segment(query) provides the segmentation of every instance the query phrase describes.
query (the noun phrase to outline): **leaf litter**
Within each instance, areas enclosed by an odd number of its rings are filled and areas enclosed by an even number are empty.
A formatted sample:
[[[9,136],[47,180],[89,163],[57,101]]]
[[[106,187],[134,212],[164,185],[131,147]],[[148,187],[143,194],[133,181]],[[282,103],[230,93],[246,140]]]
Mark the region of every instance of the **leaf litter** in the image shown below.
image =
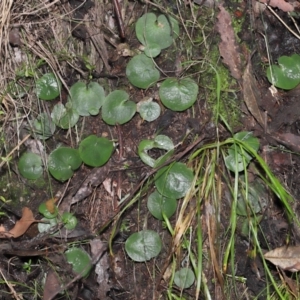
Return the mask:
[[[219,47],[220,55],[222,56],[224,65],[227,65],[232,75],[235,79],[240,80],[242,76],[242,64],[240,56],[241,52],[240,48],[236,41],[235,34],[232,25],[231,16],[223,6],[221,3],[218,7],[220,11],[217,17],[218,20],[216,26],[221,38],[221,43],[220,41]]]
[[[17,221],[15,225],[11,230],[7,231],[6,230],[3,225],[0,228],[0,238],[17,238],[23,235],[28,229],[31,225],[32,224],[39,221],[34,218],[33,213],[28,207],[24,207],[22,211],[22,215],[21,219]]]
[[[264,254],[264,257],[275,265],[284,270],[292,272],[298,272],[300,269],[300,246],[281,246],[283,247],[276,248]]]
[[[247,65],[242,78],[243,80],[243,97],[246,105],[249,111],[258,123],[260,125],[264,128],[264,121],[259,108],[258,104],[258,100],[260,96],[258,86],[256,81],[253,75],[251,61],[250,58]]]
[[[290,12],[294,11],[295,7],[297,7],[297,5],[296,3],[294,8],[294,5],[290,3],[283,0],[261,0],[258,2],[265,3],[267,5],[271,6],[275,8],[278,8],[285,12]]]
[[[99,283],[98,294],[98,299],[104,299],[111,287],[109,283],[108,272],[109,264],[107,250],[107,243],[103,242],[98,238],[96,238],[92,240],[91,239],[90,243],[92,258],[91,264],[96,266],[97,282]],[[82,278],[82,272],[69,281],[65,284],[62,284],[56,273],[55,274],[52,269],[48,274],[45,284],[43,300],[49,300],[53,299],[60,293],[67,289],[75,282]]]

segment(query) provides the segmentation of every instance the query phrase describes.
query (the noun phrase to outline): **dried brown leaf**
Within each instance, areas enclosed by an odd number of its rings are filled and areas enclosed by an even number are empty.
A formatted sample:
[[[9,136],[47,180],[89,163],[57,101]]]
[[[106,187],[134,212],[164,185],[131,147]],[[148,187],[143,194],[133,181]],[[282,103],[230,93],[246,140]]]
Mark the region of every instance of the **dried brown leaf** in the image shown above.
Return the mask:
[[[255,79],[252,74],[252,67],[250,59],[243,75],[243,95],[245,103],[249,111],[259,124],[263,127],[264,125],[264,121],[259,108],[257,100],[258,100],[260,96],[258,92],[259,90],[257,86],[257,83]]]
[[[110,269],[110,266],[108,254],[106,250],[107,250],[107,243],[104,242],[97,238],[95,239],[94,239],[90,242],[92,258],[93,261],[96,262],[95,268],[95,272],[97,275],[97,281],[99,285],[98,291],[98,295],[97,295],[99,299],[104,299],[107,294],[107,293],[111,288],[111,286],[109,282],[109,274],[108,270]]]
[[[276,8],[276,7],[280,9],[285,12],[289,12],[294,11],[294,9],[293,5],[283,0],[261,0],[260,2],[268,4],[268,5]]]
[[[216,25],[219,33],[221,37],[221,41],[219,47],[220,54],[223,58],[224,65],[227,65],[233,77],[238,80],[242,77],[241,67],[242,67],[240,55],[241,52],[237,43],[236,42],[235,34],[233,29],[230,15],[221,4],[219,7],[220,11],[218,15],[218,20]]]
[[[93,261],[97,262],[103,254],[107,249],[107,243],[106,243],[102,241],[98,238],[96,238],[92,240],[91,239],[90,243],[92,258]]]
[[[270,251],[265,254],[264,257],[275,265],[279,267],[284,270],[287,270],[291,272],[296,272],[300,270],[300,246],[283,246]]]
[[[16,222],[15,226],[8,232],[14,238],[16,238],[22,236],[27,230],[31,224],[37,221],[34,217],[32,212],[29,208],[25,207],[24,207],[22,211],[22,216],[20,220]]]
[[[296,282],[291,278],[286,275],[285,272],[282,272],[283,278],[286,283],[287,284],[289,288],[291,293],[292,293],[296,300],[298,298],[299,300],[299,295],[298,286]]]
[[[48,274],[47,275],[44,290],[43,296],[43,300],[46,300],[53,299],[60,290],[61,288],[61,284],[57,274],[53,270],[49,270]]]
[[[270,135],[273,138],[281,144],[285,146],[291,150],[295,152],[300,152],[300,136],[290,133],[274,133]]]

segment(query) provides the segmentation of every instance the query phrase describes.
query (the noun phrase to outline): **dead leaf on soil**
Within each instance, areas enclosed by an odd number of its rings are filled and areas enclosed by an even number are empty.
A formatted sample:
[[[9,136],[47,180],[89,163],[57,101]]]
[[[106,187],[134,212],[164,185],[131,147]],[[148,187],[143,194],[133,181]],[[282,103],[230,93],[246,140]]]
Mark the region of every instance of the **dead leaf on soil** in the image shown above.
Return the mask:
[[[83,183],[81,183],[80,187],[75,194],[71,194],[67,196],[61,204],[59,208],[59,212],[62,213],[68,211],[69,213],[71,205],[75,204],[91,195],[93,191],[93,187],[96,187],[102,183],[105,179],[110,171],[111,167],[111,163],[109,161],[106,165],[98,168],[94,168],[88,176]]]
[[[290,133],[272,133],[271,136],[274,139],[291,150],[295,152],[300,152],[300,136]]]
[[[257,83],[253,75],[252,74],[252,67],[250,58],[243,76],[243,95],[245,103],[249,111],[258,123],[263,127],[264,127],[264,122],[260,109],[259,109],[257,100],[259,99],[260,95],[258,94],[258,90]]]
[[[112,188],[112,178],[106,178],[102,183],[104,188],[108,194],[112,197],[114,197],[114,190]]]
[[[6,238],[10,238],[11,237],[16,238],[22,236],[27,230],[32,223],[37,222],[34,217],[32,212],[29,208],[25,207],[24,207],[22,211],[22,216],[20,220],[16,222],[15,226],[10,230],[6,233],[3,233]]]
[[[104,242],[97,238],[96,238],[89,242],[91,247],[92,260],[96,262],[95,268],[95,272],[97,275],[97,281],[99,285],[97,293],[99,299],[103,299],[106,297],[107,293],[111,289],[111,285],[109,282],[109,271],[110,267],[108,254],[106,250],[107,250],[107,243]]]
[[[298,295],[299,295],[298,287],[296,286],[298,286],[296,282],[291,278],[286,275],[285,272],[282,272],[282,275],[284,280],[288,286],[290,290],[290,292],[294,295],[295,299],[299,299]]]
[[[294,11],[294,6],[291,4],[283,0],[260,0],[259,2],[265,3],[268,4],[268,5],[276,8],[276,7],[280,9],[285,12],[289,12]]]
[[[265,254],[264,253],[264,257],[275,265],[281,268],[281,269],[286,270],[292,272],[296,272],[300,270],[300,246],[283,246],[270,251]]]
[[[57,292],[59,292],[61,288],[61,284],[59,279],[57,273],[52,270],[49,270],[49,271],[46,278],[43,296],[43,300],[47,300],[52,299],[56,296]]]
[[[221,38],[221,43],[220,41],[219,48],[220,54],[223,58],[223,63],[227,65],[233,77],[238,80],[242,78],[241,67],[242,67],[240,55],[241,52],[235,38],[235,34],[233,29],[230,15],[221,4],[219,7],[220,11],[218,15],[218,20],[216,26]]]

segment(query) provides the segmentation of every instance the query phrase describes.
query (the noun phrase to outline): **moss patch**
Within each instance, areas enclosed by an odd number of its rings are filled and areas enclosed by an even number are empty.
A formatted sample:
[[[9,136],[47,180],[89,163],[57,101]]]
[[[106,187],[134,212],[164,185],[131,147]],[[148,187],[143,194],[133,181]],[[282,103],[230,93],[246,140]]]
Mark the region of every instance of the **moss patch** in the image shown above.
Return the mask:
[[[12,200],[8,204],[9,206],[18,212],[21,213],[22,208],[25,206],[29,206],[33,208],[38,207],[39,203],[47,199],[50,195],[50,190],[49,183],[42,178],[32,181],[28,181],[24,180],[23,182],[18,179],[14,174],[7,174],[0,177],[0,196],[4,197],[5,200]]]

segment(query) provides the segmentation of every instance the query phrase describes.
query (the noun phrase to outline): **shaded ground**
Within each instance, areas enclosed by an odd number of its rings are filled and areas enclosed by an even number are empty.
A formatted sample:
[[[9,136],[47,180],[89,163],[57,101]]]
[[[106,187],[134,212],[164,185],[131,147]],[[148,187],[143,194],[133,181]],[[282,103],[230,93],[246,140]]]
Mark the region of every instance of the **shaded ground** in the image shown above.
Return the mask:
[[[34,94],[15,99],[4,94],[2,102],[3,117],[2,122],[1,158],[5,158],[16,145],[20,144],[20,148],[13,152],[11,163],[3,163],[1,170],[1,196],[12,202],[3,203],[1,222],[10,229],[21,216],[23,207],[29,207],[37,219],[41,219],[38,209],[39,205],[55,195],[59,197],[59,212],[71,211],[80,221],[72,233],[61,229],[59,237],[39,233],[35,222],[21,238],[0,240],[1,299],[43,299],[44,290],[53,291],[45,299],[195,299],[196,285],[182,291],[174,285],[169,286],[172,258],[180,265],[188,255],[185,247],[173,250],[173,240],[165,224],[150,215],[146,203],[148,195],[154,190],[152,182],[153,169],[145,165],[137,155],[139,142],[144,139],[153,139],[158,133],[168,135],[177,147],[172,160],[186,162],[192,152],[218,140],[222,141],[231,136],[223,121],[216,124],[215,74],[204,64],[193,62],[207,60],[219,70],[222,86],[220,110],[234,132],[253,131],[260,141],[260,153],[275,175],[295,198],[294,211],[298,215],[297,197],[299,186],[299,115],[298,90],[271,92],[265,73],[269,55],[275,62],[280,56],[294,54],[300,43],[274,16],[268,9],[257,13],[246,1],[238,4],[227,1],[223,6],[231,13],[234,29],[240,28],[239,34],[244,74],[248,60],[252,64],[251,75],[253,87],[258,93],[257,101],[264,123],[260,124],[243,103],[242,81],[233,79],[219,58],[218,47],[220,38],[215,28],[219,8],[210,8],[203,4],[179,3],[143,3],[135,2],[121,3],[125,27],[125,40],[115,17],[113,3],[71,1],[50,6],[51,10],[28,7],[25,13],[16,3],[12,9],[11,20],[7,27],[24,22],[15,37],[4,35],[2,71],[9,76],[18,76],[21,84],[28,80],[23,72],[44,72],[51,67],[65,83],[61,97],[51,102],[38,102]],[[162,115],[153,122],[144,122],[137,113],[130,122],[123,125],[109,126],[103,122],[100,115],[81,118],[75,130],[59,130],[44,144],[47,154],[60,145],[76,147],[79,141],[91,134],[107,137],[115,142],[115,151],[109,162],[102,168],[92,168],[82,165],[69,182],[62,184],[52,179],[48,174],[36,181],[27,181],[19,175],[17,164],[19,155],[38,145],[32,137],[21,145],[20,141],[26,136],[27,114],[36,115],[40,110],[50,112],[54,104],[67,101],[68,88],[79,79],[98,81],[107,91],[123,88],[130,94],[131,100],[137,102],[146,97],[152,97],[161,105]],[[216,204],[210,196],[200,202],[195,195],[187,205],[188,215],[199,206],[203,212],[201,218],[191,217],[188,237],[191,241],[191,249],[196,253],[198,237],[196,227],[202,225],[202,246],[203,272],[209,293],[201,288],[199,299],[227,299],[266,299],[274,290],[265,274],[264,266],[259,255],[253,255],[254,243],[242,230],[243,219],[238,217],[233,261],[226,273],[222,265],[224,252],[229,238],[230,219],[232,199],[227,183],[234,180],[220,159],[215,178],[223,187]],[[182,35],[171,48],[162,53],[156,61],[164,77],[192,75],[200,87],[199,96],[193,108],[179,113],[166,109],[160,102],[157,86],[142,91],[130,85],[124,72],[129,59],[120,49],[125,41],[129,49],[136,49],[139,45],[134,32],[134,21],[146,11],[166,12],[165,6],[187,27],[180,26]],[[284,245],[289,238],[291,244],[298,244],[300,237],[297,227],[293,228],[289,223],[283,206],[271,190],[265,189],[260,197],[266,199],[267,204],[260,213],[258,240],[262,249],[271,249]],[[145,228],[159,232],[163,242],[162,251],[158,257],[145,263],[135,263],[125,254],[124,243],[129,235]],[[88,278],[76,278],[62,253],[73,244],[78,245],[100,260],[97,265],[103,272],[93,270]],[[17,62],[17,54],[31,50],[36,57],[35,66],[29,65],[29,59]],[[173,229],[178,219],[184,199],[178,201],[177,213],[169,220]],[[249,167],[249,180],[251,184],[259,180],[254,164]],[[284,12],[276,11],[293,29],[293,23]],[[279,281],[278,270],[270,264],[271,273]],[[66,287],[66,294],[57,295],[61,283]],[[159,150],[153,150],[152,157],[157,158],[163,153]],[[188,165],[196,170],[199,162],[191,161]],[[44,281],[49,274],[57,274],[52,281]],[[207,154],[207,169],[213,154]],[[107,249],[111,239],[113,256]],[[45,63],[38,67],[38,59],[43,59]],[[268,50],[263,36],[268,36]],[[97,246],[90,245],[90,241],[98,241]],[[91,71],[86,68],[89,64],[95,68]],[[23,267],[30,262],[30,269]],[[53,54],[48,49],[56,49]]]

